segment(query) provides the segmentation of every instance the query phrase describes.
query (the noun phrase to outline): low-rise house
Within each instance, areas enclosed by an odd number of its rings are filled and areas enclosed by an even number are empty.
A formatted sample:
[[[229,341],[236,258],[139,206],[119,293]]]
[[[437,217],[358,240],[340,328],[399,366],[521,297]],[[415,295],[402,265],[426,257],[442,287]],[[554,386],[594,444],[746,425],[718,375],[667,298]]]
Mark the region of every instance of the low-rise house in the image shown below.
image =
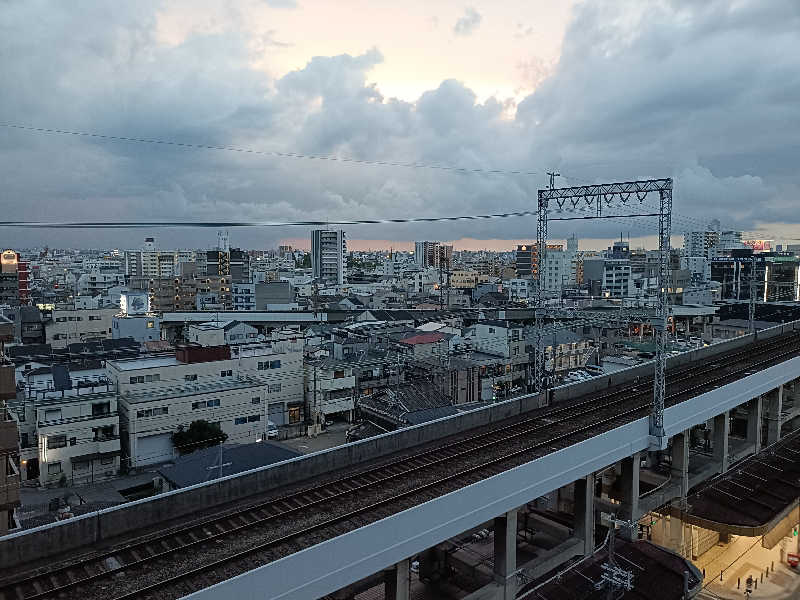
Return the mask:
[[[362,417],[374,423],[381,428],[389,431],[457,414],[459,410],[452,405],[449,398],[434,387],[420,382],[413,382],[394,387],[384,388],[368,397],[362,399],[359,404],[359,411]]]
[[[356,369],[353,362],[328,357],[320,360],[310,360],[305,363],[305,394],[307,410],[312,422],[316,414],[321,418],[335,415],[344,416],[348,421],[352,421],[357,393],[356,388]]]
[[[294,458],[302,454],[285,446],[265,441],[255,443],[231,445],[227,444],[202,449],[179,457],[158,469],[158,474],[162,484],[159,491],[168,491],[187,487],[225,476],[229,476]]]
[[[215,321],[188,325],[186,336],[187,341],[203,346],[232,345],[256,342],[258,335],[258,330],[253,326],[234,320],[223,322]]]

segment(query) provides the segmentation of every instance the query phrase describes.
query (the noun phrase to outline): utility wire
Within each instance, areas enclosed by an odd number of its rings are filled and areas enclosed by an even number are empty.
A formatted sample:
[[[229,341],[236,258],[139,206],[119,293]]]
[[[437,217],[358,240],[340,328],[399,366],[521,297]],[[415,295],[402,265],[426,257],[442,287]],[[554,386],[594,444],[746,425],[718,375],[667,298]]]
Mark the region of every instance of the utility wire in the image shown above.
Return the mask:
[[[372,166],[383,166],[437,170],[467,174],[502,175],[519,175],[528,176],[542,174],[534,171],[501,169],[468,168],[464,167],[411,162],[379,161],[329,155],[320,155],[273,151],[238,147],[182,142],[172,140],[143,138],[104,134],[93,132],[77,131],[29,126],[12,123],[0,123],[0,127],[54,135],[66,135],[114,141],[120,141],[196,149],[226,151],[265,156],[311,160],[321,160]]]

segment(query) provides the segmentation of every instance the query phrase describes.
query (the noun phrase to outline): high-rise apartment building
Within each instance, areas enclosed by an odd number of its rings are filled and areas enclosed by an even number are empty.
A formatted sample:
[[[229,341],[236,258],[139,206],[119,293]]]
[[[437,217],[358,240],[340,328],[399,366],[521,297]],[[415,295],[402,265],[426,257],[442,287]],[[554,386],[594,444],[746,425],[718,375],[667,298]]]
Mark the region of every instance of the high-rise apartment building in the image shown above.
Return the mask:
[[[711,258],[712,249],[720,245],[720,231],[691,231],[684,234],[684,256],[691,257],[702,257]]]
[[[17,306],[21,304],[27,304],[29,295],[27,262],[21,260],[20,254],[13,250],[5,250],[0,255],[0,304],[5,304],[13,306]]]
[[[213,276],[229,277],[232,283],[236,283],[243,284],[250,283],[250,257],[248,253],[238,248],[224,250],[220,248],[213,250],[206,251],[206,275]]]
[[[534,273],[534,268],[536,261],[537,249],[535,244],[517,245],[515,256],[517,277],[522,278],[532,278]]]
[[[437,241],[415,241],[415,255],[414,257],[416,265],[422,268],[426,268],[430,267],[437,268],[448,268],[452,265],[453,245],[445,245]]]
[[[311,251],[312,273],[314,278],[331,285],[341,285],[347,282],[347,250],[346,233],[342,230],[312,230],[311,235]]]
[[[141,250],[125,251],[125,276],[130,277],[163,278],[169,278],[176,274],[179,263],[195,261],[196,253],[190,250],[170,250],[164,251],[156,249],[154,238],[145,238],[145,242]]]

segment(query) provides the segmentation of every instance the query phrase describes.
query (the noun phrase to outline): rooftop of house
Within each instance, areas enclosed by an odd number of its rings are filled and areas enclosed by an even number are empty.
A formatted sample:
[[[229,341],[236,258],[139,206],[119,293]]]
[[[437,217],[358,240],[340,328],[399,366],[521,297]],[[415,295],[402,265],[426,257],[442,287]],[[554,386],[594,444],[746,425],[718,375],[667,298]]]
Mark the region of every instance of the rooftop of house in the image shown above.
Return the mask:
[[[212,480],[221,476],[228,476],[259,468],[301,456],[301,453],[283,445],[266,441],[256,443],[218,446],[202,449],[180,457],[170,463],[159,468],[158,473],[176,488],[182,488]],[[222,468],[219,467],[222,460]]]
[[[427,333],[423,333],[410,336],[399,340],[399,343],[406,345],[412,346],[424,344],[430,344],[440,342],[447,339],[447,336],[441,333],[435,332],[431,332]]]

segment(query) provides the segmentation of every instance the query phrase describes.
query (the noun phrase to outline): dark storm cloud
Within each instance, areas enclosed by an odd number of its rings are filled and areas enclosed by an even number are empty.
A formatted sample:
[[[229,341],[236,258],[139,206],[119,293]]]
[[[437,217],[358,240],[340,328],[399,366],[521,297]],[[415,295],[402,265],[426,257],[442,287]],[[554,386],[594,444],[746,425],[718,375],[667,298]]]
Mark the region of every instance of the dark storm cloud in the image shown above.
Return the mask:
[[[677,2],[651,5],[587,2],[577,7],[565,36],[561,60],[510,119],[503,102],[493,99],[480,104],[466,85],[448,79],[413,103],[382,97],[379,86],[368,84],[369,70],[384,59],[377,48],[360,54],[312,58],[305,67],[274,80],[251,67],[252,40],[234,34],[194,35],[175,47],[160,45],[155,37],[158,2],[102,3],[7,2],[0,14],[0,121],[129,136],[379,160],[541,171],[556,167],[566,176],[561,183],[671,176],[676,177],[676,230],[718,217],[726,224],[752,230],[754,220],[798,223],[796,162],[800,115],[799,5],[795,1],[755,2]],[[36,134],[0,129],[0,209],[13,219],[197,219],[305,220],[450,215],[530,209],[545,177],[492,177],[291,159]],[[401,240],[422,237],[523,238],[534,234],[535,222],[518,219],[449,225],[366,227],[352,229],[352,236]],[[136,245],[143,232],[30,233],[0,231],[11,245],[48,241],[52,244]],[[649,233],[653,223],[611,223],[584,228],[554,224],[554,235],[612,236],[621,228]],[[269,245],[278,237],[305,237],[303,230],[234,233],[243,245]],[[169,239],[180,245],[201,245],[200,234],[177,230]]]

